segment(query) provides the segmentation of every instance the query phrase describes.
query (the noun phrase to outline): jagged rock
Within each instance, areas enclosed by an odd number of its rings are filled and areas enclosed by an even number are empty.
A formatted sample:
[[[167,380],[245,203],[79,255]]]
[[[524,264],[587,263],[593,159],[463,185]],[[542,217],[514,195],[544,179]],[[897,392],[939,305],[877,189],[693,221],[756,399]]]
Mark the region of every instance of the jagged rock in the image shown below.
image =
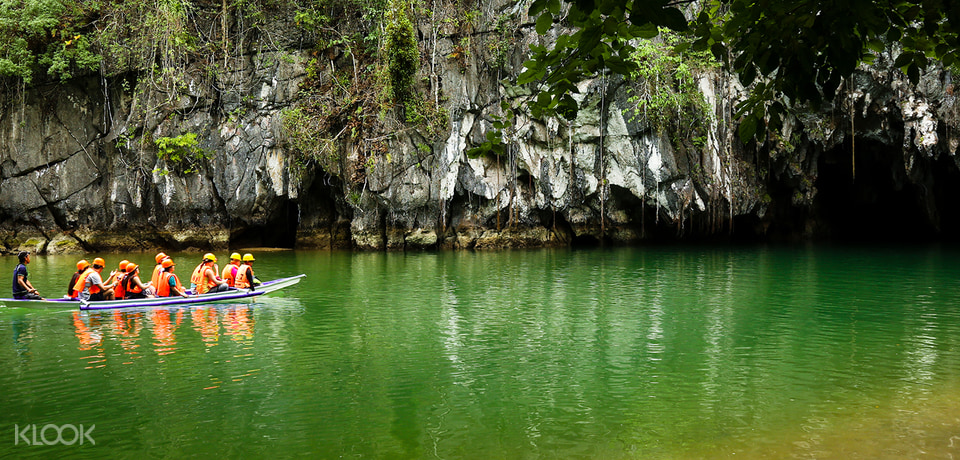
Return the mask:
[[[28,251],[32,253],[42,253],[46,252],[47,247],[49,240],[45,237],[41,235],[31,235],[23,237],[20,243],[15,249],[14,252]]]
[[[404,242],[406,248],[420,249],[433,247],[437,244],[438,238],[437,234],[435,232],[422,229],[417,229],[405,236]]]
[[[142,100],[166,100],[150,82],[128,75],[104,78],[93,76],[28,89],[23,95],[3,94],[0,128],[0,251],[43,251],[177,249],[221,249],[238,245],[354,248],[368,250],[438,247],[459,249],[569,245],[575,242],[634,243],[649,237],[728,234],[731,229],[758,234],[774,229],[806,236],[831,232],[823,214],[835,198],[823,196],[824,180],[858,155],[883,163],[881,177],[895,191],[916,195],[902,201],[920,204],[931,227],[943,232],[953,213],[951,189],[960,160],[960,118],[951,72],[931,68],[914,87],[894,65],[893,51],[881,55],[874,66],[861,68],[843,87],[839,98],[819,112],[801,111],[786,115],[783,130],[761,145],[740,145],[731,113],[744,92],[737,79],[713,69],[698,74],[698,85],[713,114],[702,140],[680,139],[634,113],[623,79],[603,77],[578,83],[581,110],[576,119],[535,118],[523,108],[533,89],[508,84],[526,58],[527,45],[551,40],[526,27],[516,28],[515,47],[494,70],[481,42],[465,60],[447,59],[460,44],[446,34],[422,50],[435,73],[423,69],[421,93],[442,103],[450,124],[437,136],[403,120],[391,119],[386,154],[364,151],[366,140],[345,136],[322,167],[295,157],[281,129],[284,112],[302,100],[301,86],[313,56],[287,16],[264,18],[275,28],[270,50],[253,45],[220,71],[221,87],[201,77],[199,66],[188,69],[186,91],[161,109],[146,109]],[[190,132],[198,134],[199,145],[213,157],[191,169],[158,158],[156,140]],[[469,158],[465,152],[485,140],[503,101],[517,108],[513,126],[505,131],[503,154]],[[333,49],[327,72],[353,72],[354,57]],[[501,1],[484,12],[503,11],[512,7]],[[942,157],[949,156],[955,170],[945,170]],[[432,28],[420,23],[426,38]]]
[[[85,251],[81,244],[74,238],[65,234],[59,234],[50,241],[46,248],[46,252],[49,254],[72,254],[83,253]]]

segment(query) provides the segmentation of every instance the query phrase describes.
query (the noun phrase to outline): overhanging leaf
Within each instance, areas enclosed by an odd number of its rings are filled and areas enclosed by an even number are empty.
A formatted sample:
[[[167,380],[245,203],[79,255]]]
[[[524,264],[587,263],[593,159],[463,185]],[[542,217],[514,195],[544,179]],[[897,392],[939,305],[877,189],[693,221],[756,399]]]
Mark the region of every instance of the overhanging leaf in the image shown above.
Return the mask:
[[[757,131],[758,120],[752,112],[750,115],[746,116],[739,126],[738,129],[738,134],[742,143],[746,144],[752,139],[753,139]]]
[[[536,22],[536,32],[540,35],[544,35],[552,27],[553,21],[553,15],[549,12],[545,12],[539,16]]]

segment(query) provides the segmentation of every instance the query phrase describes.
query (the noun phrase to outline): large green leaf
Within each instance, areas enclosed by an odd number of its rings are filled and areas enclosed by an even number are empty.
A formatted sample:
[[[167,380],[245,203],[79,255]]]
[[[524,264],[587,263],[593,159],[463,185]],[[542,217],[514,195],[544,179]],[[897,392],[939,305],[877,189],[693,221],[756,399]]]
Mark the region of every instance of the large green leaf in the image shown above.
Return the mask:
[[[757,127],[759,120],[753,113],[744,118],[738,128],[738,134],[741,142],[745,144],[754,138],[757,131]]]
[[[553,15],[549,12],[543,12],[538,18],[536,22],[536,32],[540,35],[544,34],[552,27],[553,21]]]

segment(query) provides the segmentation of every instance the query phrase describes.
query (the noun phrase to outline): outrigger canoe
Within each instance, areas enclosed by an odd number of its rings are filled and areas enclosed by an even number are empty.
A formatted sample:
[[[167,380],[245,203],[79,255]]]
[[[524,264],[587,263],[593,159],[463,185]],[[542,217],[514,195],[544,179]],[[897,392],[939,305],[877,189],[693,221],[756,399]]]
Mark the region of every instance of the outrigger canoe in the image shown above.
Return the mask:
[[[267,281],[258,286],[254,290],[238,289],[224,292],[193,295],[186,297],[164,297],[90,302],[73,299],[25,300],[11,299],[0,299],[0,307],[23,308],[78,308],[82,310],[96,310],[141,307],[206,304],[207,303],[226,301],[233,301],[271,293],[296,284],[307,275],[301,274],[296,276]]]

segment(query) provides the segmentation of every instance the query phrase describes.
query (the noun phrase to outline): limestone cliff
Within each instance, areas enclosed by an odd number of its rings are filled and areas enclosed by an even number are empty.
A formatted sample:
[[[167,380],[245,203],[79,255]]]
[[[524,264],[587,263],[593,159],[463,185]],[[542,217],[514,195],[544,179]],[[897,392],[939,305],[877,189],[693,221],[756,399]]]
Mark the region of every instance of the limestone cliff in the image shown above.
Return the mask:
[[[529,44],[540,42],[522,8],[501,2],[484,6],[468,30],[448,30],[431,17],[415,17],[421,61],[417,93],[436,102],[447,116],[440,128],[407,123],[393,110],[380,115],[376,139],[341,136],[331,143],[329,161],[303,161],[282,127],[284,112],[304,102],[304,84],[334,88],[339,72],[358,73],[357,57],[339,44],[319,47],[315,37],[296,31],[288,14],[269,18],[274,38],[258,37],[220,65],[217,79],[205,75],[203,62],[188,65],[182,91],[173,98],[146,75],[86,76],[4,92],[0,125],[0,249],[46,252],[270,246],[371,249],[528,247],[706,237],[796,239],[861,236],[952,237],[960,226],[953,192],[959,192],[957,113],[951,72],[931,68],[918,87],[909,84],[887,54],[846,83],[836,105],[790,116],[782,133],[773,133],[763,145],[739,143],[731,113],[743,90],[734,78],[712,69],[697,74],[697,83],[711,114],[697,139],[679,138],[637,114],[628,89],[633,82],[606,76],[580,84],[581,112],[575,120],[539,119],[522,110],[533,89],[511,87]],[[158,158],[157,140],[187,133],[196,133],[207,158],[199,161],[195,173],[178,170],[171,160]],[[470,158],[465,153],[484,140],[504,101],[518,109],[517,119],[505,135],[505,154]]]

